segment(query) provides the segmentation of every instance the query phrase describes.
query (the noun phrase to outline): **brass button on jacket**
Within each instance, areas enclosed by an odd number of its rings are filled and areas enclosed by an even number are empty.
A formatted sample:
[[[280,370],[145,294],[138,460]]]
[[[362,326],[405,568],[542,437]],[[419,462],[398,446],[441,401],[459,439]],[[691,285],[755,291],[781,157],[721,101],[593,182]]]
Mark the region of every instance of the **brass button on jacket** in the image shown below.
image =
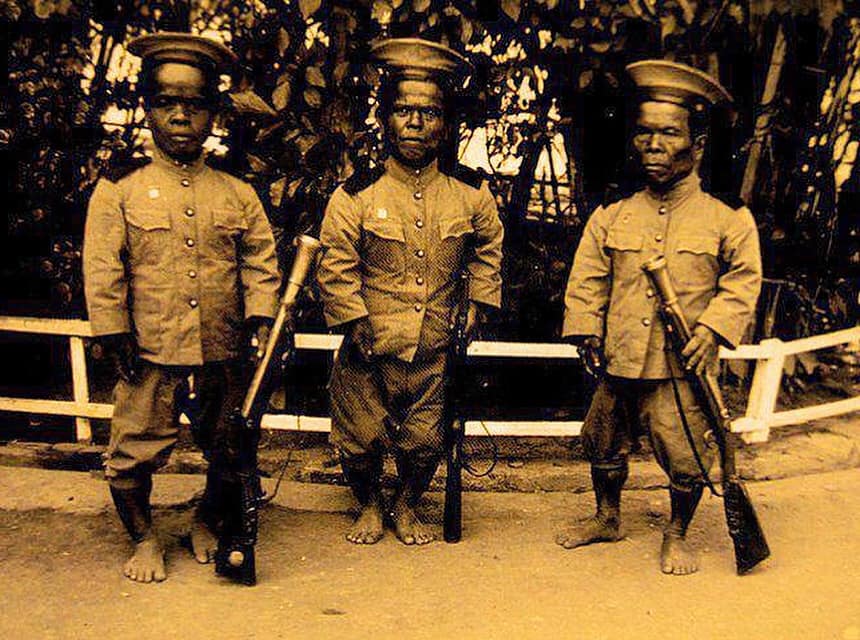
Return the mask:
[[[240,355],[242,323],[250,316],[274,317],[280,280],[272,233],[264,209],[251,186],[225,173],[207,167],[202,159],[182,170],[158,151],[151,162],[113,181],[101,178],[91,198],[87,215],[83,255],[84,281],[89,317],[95,336],[134,330],[142,358],[160,365],[198,365],[206,362],[227,360]],[[194,192],[180,186],[182,173],[193,178],[196,188]],[[195,211],[194,238],[189,237],[187,211]],[[193,193],[200,194],[200,199],[192,201]]]

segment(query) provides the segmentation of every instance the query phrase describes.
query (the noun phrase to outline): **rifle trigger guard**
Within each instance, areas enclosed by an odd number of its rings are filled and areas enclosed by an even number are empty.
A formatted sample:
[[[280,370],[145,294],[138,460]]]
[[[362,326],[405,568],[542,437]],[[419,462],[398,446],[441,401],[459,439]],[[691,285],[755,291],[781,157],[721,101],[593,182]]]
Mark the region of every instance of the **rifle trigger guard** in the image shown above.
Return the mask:
[[[717,448],[718,444],[714,433],[712,429],[709,429],[704,433],[703,438],[705,443],[708,448],[713,449]]]

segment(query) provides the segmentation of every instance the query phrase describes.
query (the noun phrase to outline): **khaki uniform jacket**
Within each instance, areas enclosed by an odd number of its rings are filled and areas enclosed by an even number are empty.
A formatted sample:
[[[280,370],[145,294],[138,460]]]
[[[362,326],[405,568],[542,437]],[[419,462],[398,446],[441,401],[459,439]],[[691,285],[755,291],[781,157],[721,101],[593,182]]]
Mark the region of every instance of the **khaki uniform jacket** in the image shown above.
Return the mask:
[[[648,259],[660,254],[666,255],[669,272],[691,327],[698,322],[714,330],[727,346],[737,345],[753,316],[762,278],[758,235],[754,220],[748,208],[735,210],[702,191],[697,177],[691,175],[679,183],[670,193],[660,197],[643,190],[626,199],[596,210],[587,223],[575,257],[566,292],[563,336],[595,335],[603,338],[608,374],[626,378],[665,379],[671,377],[663,326],[658,315],[655,296],[641,267]]]
[[[274,317],[280,282],[271,227],[253,187],[223,172],[207,167],[201,159],[192,165],[180,165],[157,151],[152,162],[114,182],[102,177],[91,196],[86,220],[83,259],[85,290],[89,317],[95,336],[133,331],[144,360],[166,365],[194,365],[233,358],[239,354],[243,321],[251,317]]]
[[[374,352],[411,362],[420,348],[425,354],[449,344],[458,270],[467,265],[470,275],[470,299],[497,308],[501,302],[501,269],[503,230],[492,194],[485,183],[476,187],[439,171],[435,163],[416,172],[389,158],[379,179],[356,189],[340,187],[333,193],[322,222],[321,237],[324,253],[317,273],[328,326],[335,326],[368,316],[374,331]]]

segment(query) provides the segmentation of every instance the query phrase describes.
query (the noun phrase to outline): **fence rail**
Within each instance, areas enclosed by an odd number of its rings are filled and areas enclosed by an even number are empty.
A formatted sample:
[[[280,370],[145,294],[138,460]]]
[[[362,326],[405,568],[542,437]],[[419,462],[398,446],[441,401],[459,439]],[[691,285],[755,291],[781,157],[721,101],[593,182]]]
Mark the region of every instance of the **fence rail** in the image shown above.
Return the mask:
[[[785,342],[778,339],[767,339],[756,345],[741,345],[736,350],[720,349],[720,359],[756,360],[756,364],[745,414],[733,422],[731,431],[741,433],[746,442],[762,442],[767,440],[770,429],[860,410],[860,396],[798,409],[775,411],[786,356],[828,348],[841,344],[860,342],[860,326],[826,334]],[[73,400],[59,400],[0,397],[0,411],[73,416],[76,421],[76,436],[79,441],[89,441],[91,437],[90,419],[106,419],[112,417],[113,405],[90,402],[84,339],[93,337],[90,323],[80,320],[54,319],[0,316],[0,332],[63,336],[69,339]],[[580,433],[582,421],[467,421],[466,435],[527,436],[574,436]],[[573,346],[561,343],[533,343],[490,341],[476,341],[469,346],[468,354],[473,357],[494,357],[536,359],[575,359],[579,356]],[[330,430],[330,419],[325,417],[278,414],[268,414],[263,417],[262,426],[268,429],[326,432]],[[297,349],[336,351],[342,338],[336,335],[299,333],[294,337]]]

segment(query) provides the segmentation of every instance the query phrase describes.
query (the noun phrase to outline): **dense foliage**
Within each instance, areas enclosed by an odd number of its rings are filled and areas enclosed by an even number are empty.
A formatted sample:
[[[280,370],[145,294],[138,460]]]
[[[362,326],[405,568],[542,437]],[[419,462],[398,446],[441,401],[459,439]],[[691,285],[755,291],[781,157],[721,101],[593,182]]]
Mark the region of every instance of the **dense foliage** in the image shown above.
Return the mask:
[[[755,134],[766,143],[754,205],[763,233],[771,276],[791,279],[772,286],[769,303],[804,333],[851,320],[856,291],[850,279],[860,258],[845,237],[852,237],[836,195],[853,190],[853,158],[841,187],[812,180],[813,188],[829,195],[803,210],[799,177],[829,172],[840,161],[831,145],[805,144],[829,79],[857,71],[849,50],[856,25],[845,13],[833,21],[832,11],[814,12],[816,3],[727,0],[248,0],[134,1],[73,0],[9,0],[0,8],[9,81],[0,90],[0,152],[7,183],[7,240],[15,245],[2,264],[5,312],[81,315],[80,244],[86,200],[102,166],[113,156],[138,152],[146,133],[135,94],[136,64],[122,45],[139,32],[186,30],[222,38],[241,56],[243,75],[234,82],[215,148],[224,166],[252,180],[284,238],[317,225],[330,192],[357,168],[378,158],[380,137],[374,116],[373,72],[363,66],[369,44],[382,36],[419,36],[448,44],[471,57],[477,69],[468,103],[463,105],[458,150],[489,173],[507,228],[506,312],[500,331],[520,337],[552,338],[560,319],[562,286],[586,214],[596,203],[626,188],[623,65],[645,57],[671,57],[717,73],[737,98],[740,114],[736,136],[715,136],[710,186],[723,194],[737,193],[760,96],[777,29],[781,24],[790,52],[777,99],[762,108],[772,111],[771,126]],[[789,244],[813,241],[828,251],[807,252],[813,259],[788,263],[779,259]],[[821,123],[854,133],[843,108],[838,117]]]

